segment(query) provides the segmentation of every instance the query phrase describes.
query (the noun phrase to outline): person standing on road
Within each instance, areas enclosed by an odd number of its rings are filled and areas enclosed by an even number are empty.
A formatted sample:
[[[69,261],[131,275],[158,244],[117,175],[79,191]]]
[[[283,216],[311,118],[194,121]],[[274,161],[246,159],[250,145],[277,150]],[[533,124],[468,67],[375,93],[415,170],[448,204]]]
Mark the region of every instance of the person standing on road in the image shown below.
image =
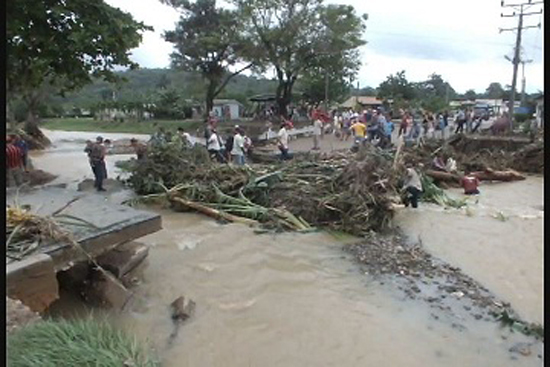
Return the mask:
[[[96,140],[96,143],[93,143],[89,154],[91,164],[95,179],[94,186],[97,191],[106,191],[103,187],[103,182],[106,177],[107,170],[106,172],[105,158],[106,152],[105,148],[103,144],[103,139],[100,135]]]
[[[464,125],[466,121],[466,116],[464,110],[460,109],[455,120],[457,127],[456,126],[455,134],[462,133],[464,132]]]
[[[386,122],[384,128],[384,136],[385,134],[383,147],[387,147],[391,146],[392,142],[391,140],[393,131],[394,131],[394,125],[391,118],[390,114],[388,114],[386,120]]]
[[[282,123],[277,138],[278,143],[278,147],[281,153],[281,158],[282,160],[286,160],[290,159],[289,152],[288,154],[289,147],[288,143],[289,139],[288,131],[286,129],[287,125],[286,123]]]
[[[350,128],[353,131],[354,135],[354,145],[364,145],[367,127],[362,122],[357,119]]]
[[[418,173],[411,163],[406,166],[406,172],[405,181],[402,189],[403,197],[402,196],[405,207],[407,207],[411,204],[412,208],[418,208],[418,201],[422,192],[422,184]]]
[[[23,175],[22,171],[23,165],[23,155],[21,149],[15,145],[14,136],[8,136],[6,140],[6,186],[8,187],[19,186],[23,184]]]
[[[398,136],[400,137],[401,135],[406,134],[409,124],[409,113],[407,110],[402,116],[401,122],[400,124],[400,128],[398,132]]]
[[[323,124],[319,116],[315,116],[315,119],[313,125],[313,150],[318,150],[320,149],[319,144],[319,140],[321,137],[323,128]]]
[[[222,154],[221,151],[222,150],[221,141],[219,136],[217,133],[216,129],[212,129],[209,140],[208,141],[208,152],[212,155],[210,156],[214,156],[219,163],[225,163],[225,159]]]
[[[244,143],[245,145],[244,133],[240,127],[235,128],[235,134],[233,138],[233,143],[231,152],[232,158],[233,163],[237,165],[241,165],[241,166],[245,164],[245,150]]]

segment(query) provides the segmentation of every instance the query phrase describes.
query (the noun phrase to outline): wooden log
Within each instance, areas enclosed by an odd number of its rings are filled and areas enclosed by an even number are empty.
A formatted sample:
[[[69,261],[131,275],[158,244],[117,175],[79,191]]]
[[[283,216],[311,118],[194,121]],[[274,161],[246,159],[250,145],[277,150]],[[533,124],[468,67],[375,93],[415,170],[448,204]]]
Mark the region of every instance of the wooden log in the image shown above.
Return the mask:
[[[506,182],[524,180],[527,178],[518,172],[513,170],[501,171],[496,171],[489,169],[488,170],[482,171],[473,172],[470,174],[476,177],[481,181],[501,181]]]
[[[425,173],[426,175],[431,177],[435,180],[438,181],[449,182],[453,182],[460,183],[461,178],[462,177],[457,174],[455,174],[447,172],[432,170],[426,170]]]
[[[196,202],[189,201],[181,198],[172,196],[170,200],[181,204],[186,207],[190,208],[213,218],[226,220],[230,222],[234,222],[241,223],[248,225],[258,225],[259,223],[255,220],[247,218],[237,216],[221,211],[205,206]]]

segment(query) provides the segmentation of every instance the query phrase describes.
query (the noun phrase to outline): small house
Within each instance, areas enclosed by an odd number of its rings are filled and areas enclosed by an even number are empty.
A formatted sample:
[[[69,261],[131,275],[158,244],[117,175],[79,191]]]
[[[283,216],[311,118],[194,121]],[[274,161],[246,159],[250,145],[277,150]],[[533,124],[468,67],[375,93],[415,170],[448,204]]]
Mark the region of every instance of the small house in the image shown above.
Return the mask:
[[[235,100],[227,99],[215,99],[214,101],[213,112],[216,117],[222,121],[237,120],[241,118],[244,107],[241,103]]]
[[[364,109],[375,109],[380,107],[383,105],[383,101],[375,97],[371,96],[353,96],[349,98],[339,106],[342,108],[350,108],[355,109],[359,105]]]

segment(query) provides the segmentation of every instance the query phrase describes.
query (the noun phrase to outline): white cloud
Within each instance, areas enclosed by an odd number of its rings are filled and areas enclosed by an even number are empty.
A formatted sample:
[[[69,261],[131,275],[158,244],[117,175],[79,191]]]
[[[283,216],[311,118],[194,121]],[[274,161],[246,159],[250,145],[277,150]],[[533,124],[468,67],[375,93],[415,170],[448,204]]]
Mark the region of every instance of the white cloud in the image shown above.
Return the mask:
[[[511,84],[513,65],[504,59],[504,55],[511,55],[515,41],[515,32],[504,32],[499,35],[499,28],[513,28],[517,26],[517,18],[501,18],[500,14],[512,12],[500,7],[500,0],[470,0],[454,1],[428,0],[407,1],[401,0],[368,1],[362,0],[330,0],[329,3],[348,4],[353,5],[359,14],[369,13],[365,38],[368,43],[362,49],[363,65],[358,76],[361,85],[376,87],[390,74],[404,70],[410,81],[421,81],[434,72],[443,76],[459,93],[471,88],[479,92],[483,91],[492,82],[499,82],[503,85]],[[141,47],[132,51],[133,59],[143,67],[154,68],[168,67],[172,45],[162,39],[162,32],[173,28],[179,17],[177,11],[157,0],[105,0],[110,4],[130,13],[138,20],[154,27],[156,31],[145,33]],[[527,25],[542,23],[542,30],[530,29],[523,32],[523,45],[526,59],[534,59],[533,63],[525,66],[528,93],[543,89],[543,36],[544,22],[542,16],[536,15],[524,18]],[[518,81],[518,90],[521,84],[521,66]],[[538,10],[541,6],[535,6],[532,10]]]

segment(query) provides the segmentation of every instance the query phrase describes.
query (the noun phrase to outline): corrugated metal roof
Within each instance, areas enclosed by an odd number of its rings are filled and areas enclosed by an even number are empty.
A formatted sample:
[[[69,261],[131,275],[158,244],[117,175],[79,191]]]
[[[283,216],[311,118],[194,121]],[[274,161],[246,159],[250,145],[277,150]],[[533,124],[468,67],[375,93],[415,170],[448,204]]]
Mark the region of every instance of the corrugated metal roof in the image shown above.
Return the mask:
[[[353,96],[349,98],[345,102],[340,105],[343,107],[348,107],[352,108],[356,106],[357,103],[364,105],[382,105],[382,100],[372,96]]]

